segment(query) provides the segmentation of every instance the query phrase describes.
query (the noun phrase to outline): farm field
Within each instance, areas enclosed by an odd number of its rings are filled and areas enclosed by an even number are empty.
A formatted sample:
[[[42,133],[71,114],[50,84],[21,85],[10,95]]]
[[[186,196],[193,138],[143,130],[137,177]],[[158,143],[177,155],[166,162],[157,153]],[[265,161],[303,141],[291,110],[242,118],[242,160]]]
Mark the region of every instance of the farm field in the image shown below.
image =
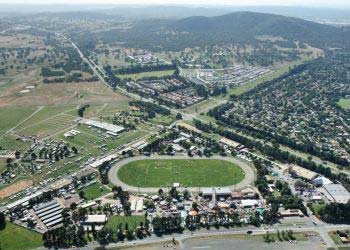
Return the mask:
[[[343,98],[339,100],[338,104],[341,108],[346,109],[350,109],[350,99],[347,99]]]
[[[39,247],[43,245],[42,236],[42,235],[38,233],[24,228],[16,225],[10,222],[7,222],[4,230],[0,231],[0,243],[1,249],[12,250],[17,250],[21,249],[22,250],[33,249]]]
[[[128,223],[129,230],[135,230],[139,225],[140,227],[140,222],[145,223],[145,217],[144,215],[136,216],[138,215],[134,215],[132,216],[113,216],[109,218],[105,228],[110,228],[116,235],[118,226],[121,224],[123,230],[124,228],[125,230],[125,224]]]
[[[104,185],[98,182],[96,183],[91,185],[87,187],[82,189],[82,191],[84,191],[85,198],[88,200],[92,200],[102,196],[110,192]],[[81,190],[77,191],[80,192]]]
[[[132,78],[133,80],[137,80],[142,78],[145,77],[161,77],[173,75],[174,71],[175,70],[166,70],[162,71],[155,71],[145,72],[133,74],[128,74],[116,75],[120,78],[123,79],[128,78]]]
[[[218,186],[229,186],[238,183],[244,179],[244,172],[239,166],[227,161],[213,159],[187,160],[169,159],[171,160],[142,160],[131,162],[121,167],[118,172],[118,175],[121,181],[133,186],[150,187],[157,187],[179,183],[183,186],[201,187]]]

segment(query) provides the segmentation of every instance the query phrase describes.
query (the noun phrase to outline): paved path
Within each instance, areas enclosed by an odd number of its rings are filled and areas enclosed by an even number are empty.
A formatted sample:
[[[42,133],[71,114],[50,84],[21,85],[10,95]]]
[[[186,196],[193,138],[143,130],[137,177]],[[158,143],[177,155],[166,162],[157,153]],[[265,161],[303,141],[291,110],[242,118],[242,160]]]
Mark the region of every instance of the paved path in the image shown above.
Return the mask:
[[[229,186],[227,187],[233,190],[238,190],[243,188],[252,184],[255,178],[255,174],[253,168],[247,164],[235,158],[224,157],[218,156],[214,156],[210,158],[202,157],[175,156],[153,156],[149,157],[143,156],[137,156],[139,157],[128,158],[118,162],[113,165],[109,171],[108,176],[110,183],[117,186],[121,186],[125,190],[132,192],[151,193],[158,193],[159,188],[148,187],[140,188],[128,185],[121,181],[118,177],[117,173],[120,168],[127,163],[139,160],[150,159],[154,160],[169,159],[213,159],[224,160],[229,161],[241,167],[244,172],[245,176],[244,180],[243,180],[235,185]],[[179,188],[179,191],[182,191],[186,189],[193,192],[199,192],[202,187],[192,187],[188,188]]]

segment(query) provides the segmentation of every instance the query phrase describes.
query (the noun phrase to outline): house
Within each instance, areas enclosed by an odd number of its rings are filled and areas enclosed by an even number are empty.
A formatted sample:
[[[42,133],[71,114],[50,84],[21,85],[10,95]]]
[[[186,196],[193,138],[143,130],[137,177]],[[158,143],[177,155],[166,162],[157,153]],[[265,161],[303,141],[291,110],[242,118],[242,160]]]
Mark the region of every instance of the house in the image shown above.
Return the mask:
[[[85,230],[89,229],[90,231],[94,227],[95,230],[98,231],[102,229],[106,223],[107,221],[107,216],[103,214],[104,215],[87,215],[86,219],[80,223],[83,225],[84,229]]]

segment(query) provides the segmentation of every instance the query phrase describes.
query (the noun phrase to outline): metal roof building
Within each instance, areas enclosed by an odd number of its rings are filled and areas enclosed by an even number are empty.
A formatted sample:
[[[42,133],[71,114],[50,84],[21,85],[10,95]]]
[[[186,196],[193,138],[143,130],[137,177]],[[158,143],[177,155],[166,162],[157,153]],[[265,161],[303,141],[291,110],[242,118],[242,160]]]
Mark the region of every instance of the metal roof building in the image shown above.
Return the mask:
[[[88,120],[84,122],[86,123],[84,124],[95,127],[108,131],[115,133],[119,133],[123,131],[124,131],[125,128],[121,126],[116,125],[108,123],[102,122],[92,120]]]
[[[329,185],[324,185],[323,187],[326,192],[327,199],[331,201],[329,202],[341,203],[345,204],[346,203],[350,200],[350,193],[340,184],[327,184]]]

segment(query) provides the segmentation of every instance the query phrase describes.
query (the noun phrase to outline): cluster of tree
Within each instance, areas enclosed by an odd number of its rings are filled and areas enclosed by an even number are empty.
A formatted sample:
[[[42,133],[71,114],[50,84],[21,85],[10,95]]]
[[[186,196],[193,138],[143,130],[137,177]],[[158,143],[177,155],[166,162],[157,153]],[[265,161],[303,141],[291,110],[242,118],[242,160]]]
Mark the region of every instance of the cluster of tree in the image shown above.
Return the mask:
[[[1,212],[0,213],[0,231],[4,229],[5,229],[6,225],[5,214]]]
[[[171,216],[167,217],[154,217],[152,223],[155,234],[160,235],[164,234],[177,233],[182,233],[184,229],[181,224],[182,224],[182,220],[181,217],[177,216]]]
[[[115,75],[113,71],[111,66],[109,65],[105,65],[103,68],[105,72],[105,79],[110,86],[115,90],[117,86],[121,84],[121,79]]]
[[[42,237],[44,242],[44,246],[48,248],[65,248],[73,246],[81,247],[85,245],[86,245],[85,233],[83,227],[81,226],[78,227],[74,225],[69,225],[71,226],[64,226],[54,229],[48,230],[48,231],[44,233]]]
[[[130,204],[128,200],[129,200],[129,193],[128,191],[124,191],[121,186],[113,186],[112,190],[113,192],[113,198],[115,199],[119,199],[122,206],[123,206],[123,210],[126,216],[131,215],[131,209]]]
[[[41,75],[44,77],[51,77],[64,76],[65,74],[66,73],[62,70],[51,70],[51,69],[46,67],[42,67],[41,71]]]
[[[107,161],[103,163],[99,166],[99,173],[101,181],[101,183],[105,185],[109,184],[108,173],[109,170],[111,166],[109,161]]]
[[[168,109],[153,103],[140,101],[130,101],[129,104],[131,106],[135,106],[139,108],[143,111],[149,113],[155,113],[167,116],[171,114],[170,110]]]
[[[339,203],[333,203],[327,204],[319,210],[318,214],[319,214],[324,221],[332,223],[349,223],[350,221],[350,202],[349,202],[345,204]]]
[[[86,109],[90,107],[90,106],[91,105],[87,104],[82,106],[80,107],[79,107],[78,111],[77,111],[79,116],[82,117],[84,116],[84,113]]]

